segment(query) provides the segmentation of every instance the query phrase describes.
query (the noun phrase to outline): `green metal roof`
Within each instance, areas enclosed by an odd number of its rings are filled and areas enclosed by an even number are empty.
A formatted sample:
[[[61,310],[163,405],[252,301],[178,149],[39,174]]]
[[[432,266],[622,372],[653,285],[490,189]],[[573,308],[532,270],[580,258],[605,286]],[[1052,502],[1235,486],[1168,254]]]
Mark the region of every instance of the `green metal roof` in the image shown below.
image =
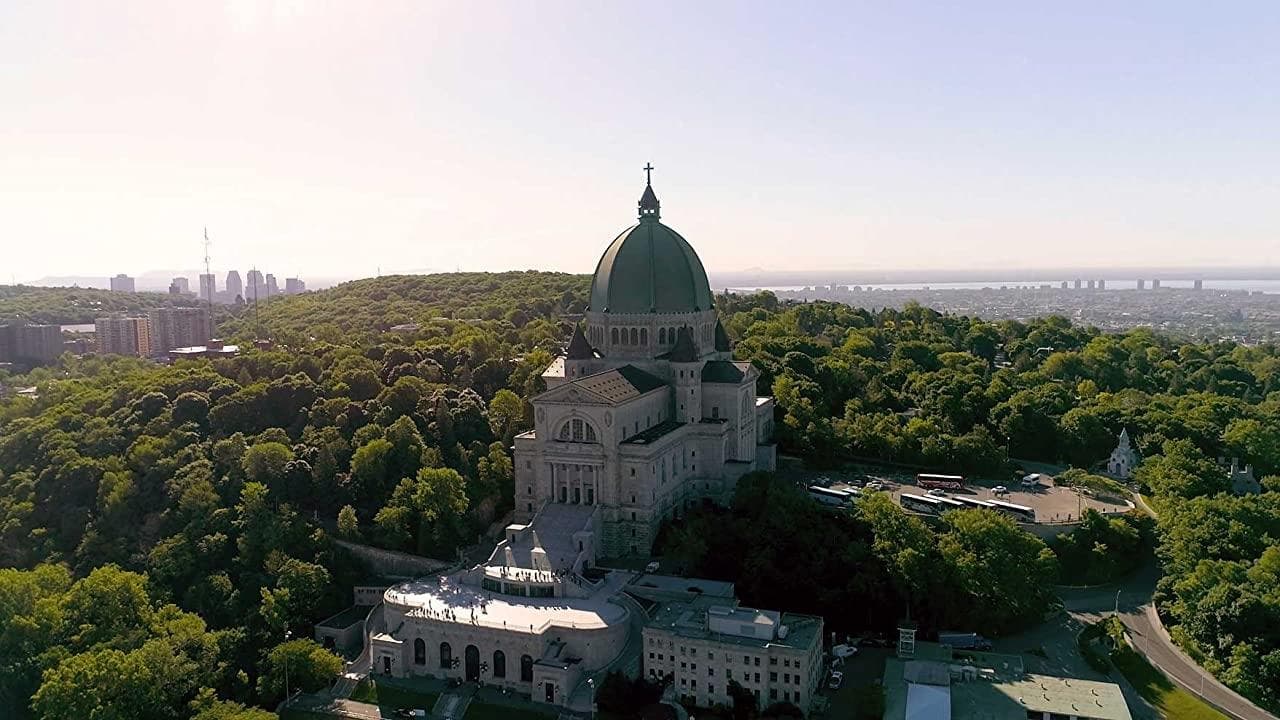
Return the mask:
[[[691,312],[712,309],[713,298],[705,270],[696,253],[687,241],[676,232],[653,217],[643,217],[639,223],[625,230],[613,240],[600,259],[593,279],[590,300],[590,310],[614,314]]]

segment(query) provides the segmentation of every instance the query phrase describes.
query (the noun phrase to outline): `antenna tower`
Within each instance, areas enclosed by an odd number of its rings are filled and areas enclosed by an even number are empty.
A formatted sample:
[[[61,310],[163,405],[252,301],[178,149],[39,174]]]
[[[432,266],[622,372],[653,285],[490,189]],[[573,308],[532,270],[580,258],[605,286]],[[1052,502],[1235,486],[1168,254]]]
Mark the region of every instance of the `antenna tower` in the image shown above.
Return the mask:
[[[204,252],[205,278],[202,278],[201,284],[205,286],[208,316],[208,335],[212,338],[214,325],[213,314],[213,304],[212,300],[213,292],[213,279],[210,267],[210,250],[211,242],[205,225],[203,242]]]

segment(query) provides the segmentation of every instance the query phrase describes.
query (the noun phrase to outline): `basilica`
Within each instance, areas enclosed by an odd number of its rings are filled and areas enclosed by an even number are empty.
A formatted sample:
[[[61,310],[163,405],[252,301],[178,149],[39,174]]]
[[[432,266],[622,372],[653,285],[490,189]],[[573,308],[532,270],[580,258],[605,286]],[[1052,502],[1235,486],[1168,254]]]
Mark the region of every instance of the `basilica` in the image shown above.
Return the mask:
[[[486,561],[445,574],[389,587],[368,635],[372,672],[401,676],[423,675],[496,685],[538,701],[573,709],[590,708],[594,683],[609,670],[671,676],[678,634],[681,653],[696,646],[730,664],[736,656],[806,670],[764,679],[755,671],[753,690],[762,702],[781,697],[806,706],[820,678],[821,619],[739,607],[731,584],[598,569],[601,558],[648,557],[660,524],[701,502],[727,503],[743,473],[774,469],[773,400],[756,394],[757,372],[748,362],[734,361],[729,337],[718,319],[705,269],[689,242],[661,221],[660,203],[648,181],[638,204],[638,220],[608,244],[595,269],[588,307],[563,354],[542,374],[548,390],[533,398],[534,428],[514,438],[515,517]],[[728,701],[728,684],[681,680],[681,692],[702,705]],[[680,623],[660,620],[662,607]]]
[[[533,399],[535,428],[515,439],[516,520],[528,522],[557,504],[589,508],[596,555],[612,556],[647,554],[660,523],[702,499],[722,502],[730,498],[738,478],[749,470],[773,470],[775,458],[772,442],[773,400],[756,394],[757,371],[748,363],[733,360],[729,338],[718,318],[707,276],[695,251],[681,235],[661,222],[660,202],[648,183],[639,202],[638,222],[622,231],[608,246],[596,266],[584,327],[577,327],[565,353],[543,374],[548,390]]]

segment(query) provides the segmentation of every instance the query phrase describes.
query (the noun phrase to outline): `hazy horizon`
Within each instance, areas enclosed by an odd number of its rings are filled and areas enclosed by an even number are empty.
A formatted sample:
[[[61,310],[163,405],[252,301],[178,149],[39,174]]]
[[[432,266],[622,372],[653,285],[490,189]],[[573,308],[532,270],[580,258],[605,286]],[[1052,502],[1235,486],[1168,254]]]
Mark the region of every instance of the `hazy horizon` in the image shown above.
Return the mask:
[[[358,277],[409,269],[470,270],[539,269],[590,272],[603,248],[633,217],[649,160],[666,221],[690,240],[711,274],[748,271],[1072,268],[1278,266],[1280,97],[1271,80],[1280,73],[1280,6],[1250,2],[1227,11],[1197,4],[1031,6],[1015,3],[980,3],[948,8],[870,4],[807,5],[548,3],[483,7],[438,4],[234,1],[197,6],[142,2],[123,8],[80,1],[0,5],[0,158],[0,236],[6,239],[0,282],[200,267],[207,224],[215,273],[256,266],[279,277]]]

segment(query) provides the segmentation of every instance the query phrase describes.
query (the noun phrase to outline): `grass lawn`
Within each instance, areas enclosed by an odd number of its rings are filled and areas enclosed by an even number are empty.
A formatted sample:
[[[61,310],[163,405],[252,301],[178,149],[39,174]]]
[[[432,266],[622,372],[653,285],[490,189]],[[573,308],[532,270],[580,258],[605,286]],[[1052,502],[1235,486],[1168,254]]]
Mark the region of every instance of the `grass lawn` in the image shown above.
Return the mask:
[[[385,708],[419,708],[430,711],[439,697],[438,693],[415,691],[387,684],[379,685],[375,680],[366,679],[361,681],[351,696],[352,700],[379,705]]]
[[[1113,651],[1110,658],[1117,668],[1148,702],[1161,710],[1165,718],[1172,720],[1228,720],[1227,716],[1200,700],[1174,683],[1130,648],[1126,646]]]

